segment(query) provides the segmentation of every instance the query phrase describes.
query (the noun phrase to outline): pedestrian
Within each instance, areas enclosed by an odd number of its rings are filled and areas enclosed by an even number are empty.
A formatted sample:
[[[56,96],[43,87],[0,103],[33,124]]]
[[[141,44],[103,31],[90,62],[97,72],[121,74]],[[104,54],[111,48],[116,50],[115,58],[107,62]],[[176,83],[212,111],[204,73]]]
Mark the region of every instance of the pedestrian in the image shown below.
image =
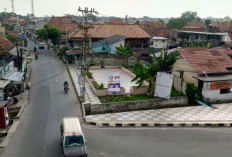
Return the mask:
[[[34,52],[36,52],[36,50],[37,50],[35,46],[34,47]]]

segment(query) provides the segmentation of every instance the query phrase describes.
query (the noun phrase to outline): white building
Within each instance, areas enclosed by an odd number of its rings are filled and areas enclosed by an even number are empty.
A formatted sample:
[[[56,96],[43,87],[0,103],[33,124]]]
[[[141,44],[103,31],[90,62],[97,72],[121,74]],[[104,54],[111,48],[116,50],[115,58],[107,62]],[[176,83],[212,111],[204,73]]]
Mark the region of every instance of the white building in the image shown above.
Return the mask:
[[[167,38],[161,37],[153,37],[150,41],[150,46],[154,48],[163,49],[167,49],[167,43],[168,45]]]

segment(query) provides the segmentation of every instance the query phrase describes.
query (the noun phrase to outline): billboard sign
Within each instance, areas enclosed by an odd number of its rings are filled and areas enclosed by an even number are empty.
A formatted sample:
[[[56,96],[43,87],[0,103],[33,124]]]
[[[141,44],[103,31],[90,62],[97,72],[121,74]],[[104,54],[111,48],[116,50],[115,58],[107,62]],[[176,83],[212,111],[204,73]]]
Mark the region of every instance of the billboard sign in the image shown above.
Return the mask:
[[[173,75],[165,72],[157,72],[156,81],[155,92],[155,96],[167,99],[170,99],[171,92],[173,81]]]
[[[108,75],[108,94],[116,94],[120,93],[120,73],[118,72],[110,72]]]
[[[204,82],[204,84],[203,89],[206,90],[215,90],[226,89],[231,88],[231,84],[230,81],[226,81],[222,82]]]

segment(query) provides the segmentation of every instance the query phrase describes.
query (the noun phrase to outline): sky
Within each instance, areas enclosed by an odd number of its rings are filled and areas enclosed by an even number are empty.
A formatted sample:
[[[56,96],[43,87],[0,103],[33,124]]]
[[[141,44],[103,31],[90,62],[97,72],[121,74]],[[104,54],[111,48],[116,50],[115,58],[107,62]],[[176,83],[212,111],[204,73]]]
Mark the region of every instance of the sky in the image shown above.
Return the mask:
[[[232,4],[232,0],[34,0],[34,4],[35,16],[41,17],[46,15],[49,16],[53,15],[58,16],[62,16],[66,14],[79,15],[81,14],[78,11],[78,7],[85,8],[83,7],[94,8],[98,13],[99,11],[99,16],[111,16],[124,17],[127,15],[130,17],[140,17],[147,16],[155,18],[156,17],[162,18],[171,17],[179,17],[183,12],[188,11],[196,11],[199,17],[204,18],[209,17],[222,18],[226,16],[232,17],[232,10],[231,8]],[[14,6],[16,14],[26,15],[27,13],[31,13],[31,0],[14,0]],[[7,12],[11,12],[11,0],[0,0],[0,12],[4,12],[5,7]]]

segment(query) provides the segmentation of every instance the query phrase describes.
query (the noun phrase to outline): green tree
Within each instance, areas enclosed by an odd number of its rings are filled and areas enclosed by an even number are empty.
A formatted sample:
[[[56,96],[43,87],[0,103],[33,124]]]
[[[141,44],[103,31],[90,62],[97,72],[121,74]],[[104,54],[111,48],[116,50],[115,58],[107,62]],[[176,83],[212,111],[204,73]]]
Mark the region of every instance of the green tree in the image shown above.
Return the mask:
[[[43,29],[39,30],[36,31],[36,35],[38,35],[38,38],[41,39],[48,41],[46,40],[50,39],[54,45],[57,45],[59,43],[61,36],[61,31],[59,30],[60,29],[54,26],[49,27],[48,25],[45,25]]]
[[[159,18],[158,21],[163,24],[165,25],[165,23],[163,19]]]
[[[20,38],[10,34],[9,34],[5,36],[7,37],[6,38],[14,44],[16,45],[17,44],[21,41]]]
[[[147,65],[146,65],[143,63],[137,63],[132,67],[134,67],[133,72],[134,72],[136,76],[132,81],[136,81],[136,84],[138,84],[138,88],[142,86],[144,81],[146,81],[149,83],[149,87],[148,91],[151,96],[154,96],[155,87],[155,83],[157,72],[162,71],[165,63],[168,71],[171,70],[173,65],[176,61],[178,56],[179,56],[179,52],[178,51],[168,55],[166,61],[165,60],[163,57],[163,50],[161,56],[158,60],[155,56],[154,50],[150,48],[149,50],[153,57],[151,64]]]
[[[46,29],[39,29],[41,30],[36,30],[36,35],[38,35],[38,39],[45,40],[47,41],[48,37],[48,33]]]
[[[210,19],[206,19],[205,21],[205,25],[207,26],[208,29],[208,27],[211,23],[211,20]]]
[[[186,22],[201,21],[201,19],[202,18],[198,17],[197,12],[187,11],[183,13],[182,12],[181,18],[185,19]]]
[[[180,18],[172,18],[172,20],[171,18],[167,24],[167,27],[170,28],[182,28],[187,24],[185,20],[186,19]]]
[[[204,100],[204,98],[201,90],[195,87],[193,83],[187,83],[186,88],[186,95],[188,98],[188,103],[190,104],[194,104],[196,103],[195,100],[197,94],[197,100],[202,101]]]
[[[61,36],[61,31],[59,30],[60,29],[54,26],[50,26],[52,27],[48,27],[48,38],[51,39],[52,43],[55,45],[57,45],[59,43]]]
[[[132,53],[129,46],[125,45],[127,46],[123,46],[121,43],[119,48],[117,48],[119,52],[120,52],[122,56],[126,66],[128,66],[128,61],[129,57],[133,54]]]
[[[138,20],[137,19],[135,24],[140,25],[140,21]]]
[[[7,30],[12,31],[14,31],[15,28],[14,25],[8,24],[3,24],[3,26],[5,26]]]

